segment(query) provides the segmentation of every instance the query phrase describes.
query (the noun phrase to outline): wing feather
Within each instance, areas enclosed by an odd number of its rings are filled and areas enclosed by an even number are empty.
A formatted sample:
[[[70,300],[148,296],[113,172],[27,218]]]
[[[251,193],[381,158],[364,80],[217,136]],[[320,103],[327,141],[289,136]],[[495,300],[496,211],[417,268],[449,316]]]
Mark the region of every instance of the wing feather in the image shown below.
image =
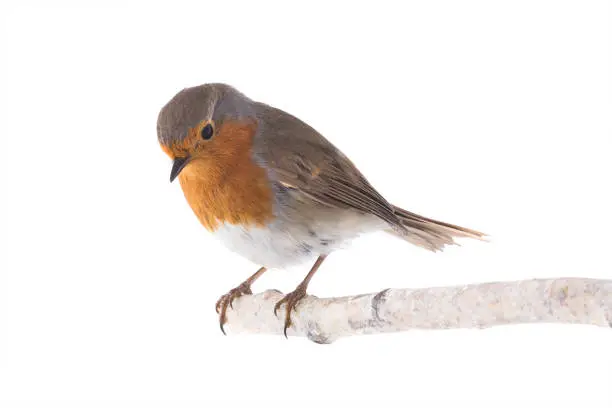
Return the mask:
[[[263,104],[258,104],[261,127],[254,146],[256,158],[264,163],[274,181],[291,188],[325,205],[352,210],[374,215],[387,222],[396,230],[405,231],[404,227],[395,213],[395,208],[374,188],[357,168],[346,156],[315,130],[290,114]]]

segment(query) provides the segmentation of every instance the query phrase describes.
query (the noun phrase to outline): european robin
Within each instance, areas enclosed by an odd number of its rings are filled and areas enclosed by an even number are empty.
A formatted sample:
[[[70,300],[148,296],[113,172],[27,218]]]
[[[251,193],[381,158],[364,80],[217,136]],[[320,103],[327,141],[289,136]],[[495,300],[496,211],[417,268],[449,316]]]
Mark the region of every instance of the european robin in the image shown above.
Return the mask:
[[[274,314],[285,303],[284,334],[291,325],[291,312],[305,295],[309,282],[328,255],[362,234],[381,230],[430,251],[442,250],[446,245],[454,245],[456,237],[481,239],[486,235],[480,232],[428,218],[405,210],[388,202],[343,153],[312,127],[289,113],[250,98],[228,84],[212,83],[183,89],[164,105],[159,113],[157,125],[158,140],[163,150],[173,161],[170,177],[171,182],[178,177],[185,198],[202,225],[231,250],[262,266],[258,271],[218,300],[216,306],[222,332],[226,317],[226,310],[238,296],[251,293],[251,284],[269,268],[280,268],[314,260],[314,264],[302,282],[275,305]]]

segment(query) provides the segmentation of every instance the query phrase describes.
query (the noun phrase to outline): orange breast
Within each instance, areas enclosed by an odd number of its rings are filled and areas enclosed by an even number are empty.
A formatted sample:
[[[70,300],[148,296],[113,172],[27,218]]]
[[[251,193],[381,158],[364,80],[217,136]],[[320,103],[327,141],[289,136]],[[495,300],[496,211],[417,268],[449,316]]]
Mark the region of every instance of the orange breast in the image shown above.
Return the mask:
[[[204,227],[211,231],[215,230],[223,223],[262,226],[272,218],[273,211],[272,192],[265,170],[254,163],[251,157],[253,138],[256,128],[254,124],[248,123],[226,122],[216,129],[215,136],[201,150],[179,175],[179,180],[186,199],[192,209]]]

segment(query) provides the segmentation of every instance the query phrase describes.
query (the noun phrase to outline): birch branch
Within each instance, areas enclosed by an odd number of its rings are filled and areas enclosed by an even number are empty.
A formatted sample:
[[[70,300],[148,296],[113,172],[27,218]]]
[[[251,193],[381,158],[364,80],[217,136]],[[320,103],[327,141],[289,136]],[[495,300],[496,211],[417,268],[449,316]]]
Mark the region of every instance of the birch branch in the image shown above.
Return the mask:
[[[334,298],[319,298],[310,295],[299,302],[292,316],[293,325],[288,329],[288,335],[305,337],[317,343],[329,343],[346,336],[404,331],[414,329],[450,329],[487,328],[500,325],[537,323],[581,324],[612,328],[612,280],[602,280],[582,278],[556,278],[501,282],[494,282],[456,286],[415,289],[389,289],[376,293]],[[233,308],[228,308],[226,329],[228,333],[282,334],[285,308],[281,307],[277,318],[272,311],[275,304],[284,294],[275,290],[269,290],[258,294],[242,296],[234,301]]]

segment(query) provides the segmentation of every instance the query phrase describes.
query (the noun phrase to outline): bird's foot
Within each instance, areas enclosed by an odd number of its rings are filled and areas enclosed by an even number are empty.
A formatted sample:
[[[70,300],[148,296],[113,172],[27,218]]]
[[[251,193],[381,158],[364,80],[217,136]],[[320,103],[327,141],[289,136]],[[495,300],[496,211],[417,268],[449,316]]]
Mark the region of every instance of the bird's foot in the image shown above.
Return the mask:
[[[277,312],[281,305],[286,304],[285,317],[284,329],[283,331],[286,338],[287,336],[287,329],[292,326],[291,317],[291,310],[297,311],[297,303],[301,300],[307,295],[306,290],[306,285],[299,285],[294,291],[287,294],[279,301],[275,305],[274,310],[274,314],[277,315]]]
[[[252,293],[249,282],[244,282],[236,287],[232,289],[226,294],[220,297],[216,304],[216,311],[219,315],[219,322],[221,331],[225,334],[224,325],[227,321],[226,314],[228,306],[233,308],[233,301],[238,298],[244,295],[251,295]]]

